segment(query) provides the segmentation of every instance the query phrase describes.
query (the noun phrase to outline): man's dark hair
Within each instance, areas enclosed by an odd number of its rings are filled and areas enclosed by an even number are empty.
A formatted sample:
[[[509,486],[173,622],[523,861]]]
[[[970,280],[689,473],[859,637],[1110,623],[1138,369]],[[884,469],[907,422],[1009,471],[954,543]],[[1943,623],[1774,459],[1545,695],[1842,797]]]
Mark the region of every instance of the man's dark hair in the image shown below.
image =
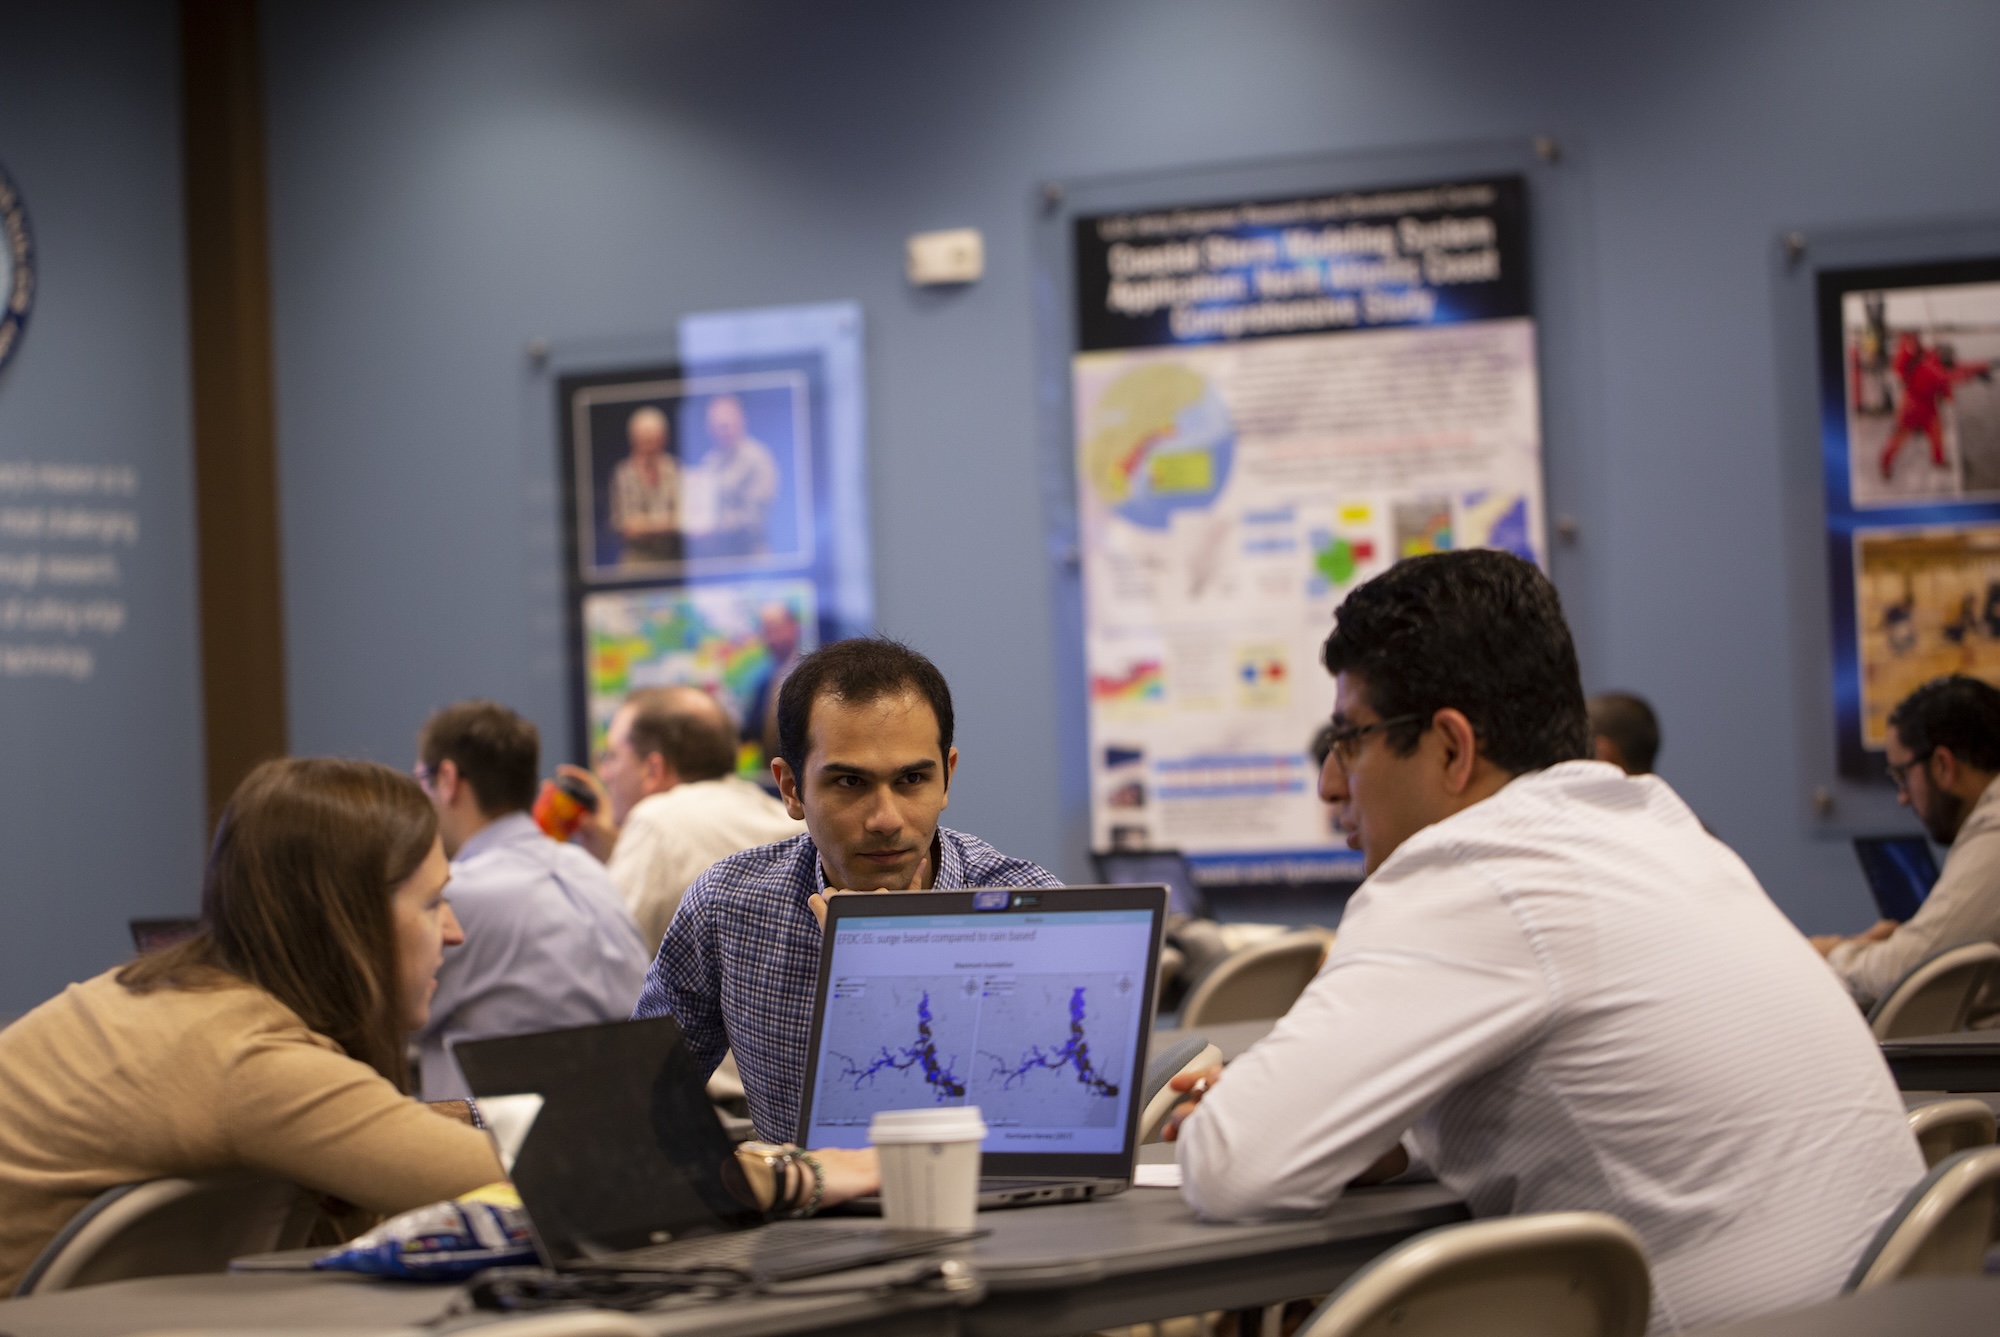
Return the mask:
[[[453,762],[460,776],[470,785],[482,814],[494,818],[530,807],[536,793],[540,738],[534,724],[502,704],[485,700],[474,700],[449,705],[432,714],[419,732],[419,756],[426,770],[434,771],[445,759]]]
[[[641,761],[657,752],[671,766],[682,783],[718,779],[733,773],[736,767],[736,728],[720,705],[699,688],[649,688],[633,693],[626,702],[634,708],[626,739]],[[698,693],[707,704],[690,707],[688,693]]]
[[[942,674],[928,658],[900,642],[879,636],[837,641],[803,657],[780,688],[777,713],[779,752],[803,787],[812,707],[824,695],[851,705],[863,704],[912,691],[927,700],[937,721],[940,759],[948,757],[952,744],[954,720],[950,691]]]
[[[1986,682],[1962,675],[1947,675],[1921,685],[1893,709],[1887,721],[1905,747],[1920,757],[1939,747],[1947,748],[1958,761],[1984,771],[2000,771],[2000,691]]]
[[[1365,682],[1369,703],[1384,720],[1412,714],[1422,719],[1384,732],[1389,745],[1405,756],[1414,750],[1425,726],[1440,708],[1456,708],[1471,722],[1481,753],[1500,768],[1516,774],[1590,756],[1592,740],[1574,647],[1555,588],[1532,563],[1496,550],[1463,550],[1406,559],[1353,591],[1336,611],[1336,627],[1324,646],[1324,663],[1331,674],[1353,673]]]
[[[1593,733],[1609,739],[1616,749],[1625,768],[1630,774],[1651,774],[1662,741],[1656,714],[1644,698],[1628,693],[1610,692],[1592,696],[1586,705]]]

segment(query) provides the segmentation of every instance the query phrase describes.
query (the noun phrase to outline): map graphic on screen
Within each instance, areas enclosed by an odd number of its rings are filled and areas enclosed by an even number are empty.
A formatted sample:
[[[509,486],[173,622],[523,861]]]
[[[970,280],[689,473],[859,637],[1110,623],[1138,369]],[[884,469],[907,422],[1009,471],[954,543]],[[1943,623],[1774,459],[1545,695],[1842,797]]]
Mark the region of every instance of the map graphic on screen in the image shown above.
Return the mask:
[[[850,918],[836,931],[810,1111],[812,1145],[865,1146],[868,1123],[880,1111],[967,1105],[978,1107],[990,1130],[986,1150],[1118,1151],[1132,1098],[1131,1075],[1153,927],[1149,911],[1106,911],[1055,915],[980,914],[896,919]]]

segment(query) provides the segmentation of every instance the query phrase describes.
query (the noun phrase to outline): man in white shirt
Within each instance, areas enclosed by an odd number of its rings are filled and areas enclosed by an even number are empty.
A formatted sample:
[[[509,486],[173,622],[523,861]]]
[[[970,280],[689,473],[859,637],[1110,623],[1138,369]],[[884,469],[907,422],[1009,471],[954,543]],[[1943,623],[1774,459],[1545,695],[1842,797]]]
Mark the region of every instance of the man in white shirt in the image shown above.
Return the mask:
[[[564,770],[592,783],[601,795],[597,817],[579,829],[578,840],[607,861],[609,872],[638,925],[649,955],[656,952],[688,886],[713,863],[734,853],[794,837],[805,829],[776,798],[735,774],[737,728],[715,698],[695,687],[648,688],[632,694],[613,716],[595,776],[572,767]]]
[[[586,853],[547,838],[529,816],[539,769],[539,736],[533,724],[497,702],[469,701],[441,709],[422,728],[416,774],[437,811],[444,852],[453,860],[447,896],[464,931],[464,943],[445,954],[426,1026],[418,1033],[421,1085],[426,1100],[464,1099],[470,1094],[449,1051],[458,1040],[517,1034],[624,1019],[640,993],[651,956],[603,867]]]
[[[1481,1216],[1561,1210],[1602,1210],[1629,1222],[1645,1242],[1654,1284],[1653,1332],[1695,1328],[1832,1297],[1882,1221],[1924,1172],[1895,1087],[1859,1013],[1738,858],[1709,835],[1665,783],[1594,761],[1575,654],[1554,589],[1532,565],[1496,551],[1461,551],[1406,560],[1352,593],[1339,610],[1324,658],[1337,683],[1336,736],[1320,785],[1367,869],[1322,971],[1270,1036],[1221,1073],[1205,1074],[1178,1127],[1185,1196],[1202,1215],[1226,1220],[1323,1210],[1356,1176],[1399,1173],[1412,1152]]]
[[[1811,939],[1860,1004],[1871,1007],[1907,974],[1937,952],[1974,941],[2000,942],[2000,784],[2000,691],[1980,680],[1953,674],[1920,686],[1891,712],[1886,747],[1888,772],[1897,785],[1898,801],[1914,810],[1931,839],[1950,848],[1939,879],[1915,915],[1905,923],[1884,920],[1855,937],[1824,936]],[[1976,1002],[1969,1023],[1976,1029],[2000,1027],[2000,984],[1989,984]]]

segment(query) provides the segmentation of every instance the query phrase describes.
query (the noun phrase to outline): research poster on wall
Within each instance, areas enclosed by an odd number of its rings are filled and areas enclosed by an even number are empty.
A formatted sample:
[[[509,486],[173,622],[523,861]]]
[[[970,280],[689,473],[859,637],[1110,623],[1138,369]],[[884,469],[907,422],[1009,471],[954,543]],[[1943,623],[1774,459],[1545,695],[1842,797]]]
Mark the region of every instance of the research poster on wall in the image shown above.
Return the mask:
[[[1180,848],[1209,883],[1358,878],[1361,863],[1332,828],[1308,748],[1332,710],[1334,689],[1317,656],[1347,592],[1403,557],[1462,547],[1495,547],[1546,564],[1536,337],[1530,304],[1524,180],[1506,177],[1079,217],[1074,224],[1078,340],[1072,377],[1095,848]]]
[[[680,324],[681,362],[566,374],[559,384],[579,733],[589,754],[602,748],[611,717],[629,694],[644,687],[694,685],[713,693],[741,721],[740,771],[764,780],[775,729],[775,693],[797,658],[824,642],[866,632],[873,621],[866,518],[859,310],[850,304],[690,316]]]
[[[1888,716],[1898,702],[1932,677],[1961,672],[2000,685],[2000,383],[2000,259],[1823,272],[1818,277],[1821,420],[1832,614],[1835,721],[1839,770],[1847,778],[1883,779]]]

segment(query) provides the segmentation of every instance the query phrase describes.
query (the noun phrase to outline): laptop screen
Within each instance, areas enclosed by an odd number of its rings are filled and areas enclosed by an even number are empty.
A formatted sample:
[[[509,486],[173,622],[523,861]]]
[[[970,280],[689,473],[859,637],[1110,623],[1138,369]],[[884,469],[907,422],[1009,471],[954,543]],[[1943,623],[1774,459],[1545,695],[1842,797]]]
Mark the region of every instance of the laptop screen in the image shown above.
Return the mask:
[[[874,1113],[939,1105],[977,1105],[990,1131],[984,1145],[986,1173],[1126,1175],[1153,1002],[1152,983],[1164,896],[1156,887],[1036,892],[931,893],[836,898],[829,920],[800,1138],[808,1146],[862,1147]],[[994,908],[969,909],[975,897]]]
[[[762,1218],[732,1196],[722,1174],[734,1153],[673,1017],[660,1017],[518,1036],[458,1042],[452,1050],[472,1092],[480,1099],[528,1092],[542,1095],[545,1102],[517,1155],[511,1176],[529,1213],[544,1261],[556,1266],[589,1261],[617,1251],[749,1226]]]
[[[1922,835],[1896,837],[1859,837],[1852,842],[1880,912],[1885,919],[1903,923],[1912,918],[1928,895],[1939,874],[1929,843]]]
[[[1093,854],[1100,878],[1105,882],[1120,884],[1164,884],[1169,888],[1169,913],[1196,918],[1211,918],[1206,899],[1196,882],[1186,856],[1176,850],[1154,850],[1150,851],[1113,851]]]

